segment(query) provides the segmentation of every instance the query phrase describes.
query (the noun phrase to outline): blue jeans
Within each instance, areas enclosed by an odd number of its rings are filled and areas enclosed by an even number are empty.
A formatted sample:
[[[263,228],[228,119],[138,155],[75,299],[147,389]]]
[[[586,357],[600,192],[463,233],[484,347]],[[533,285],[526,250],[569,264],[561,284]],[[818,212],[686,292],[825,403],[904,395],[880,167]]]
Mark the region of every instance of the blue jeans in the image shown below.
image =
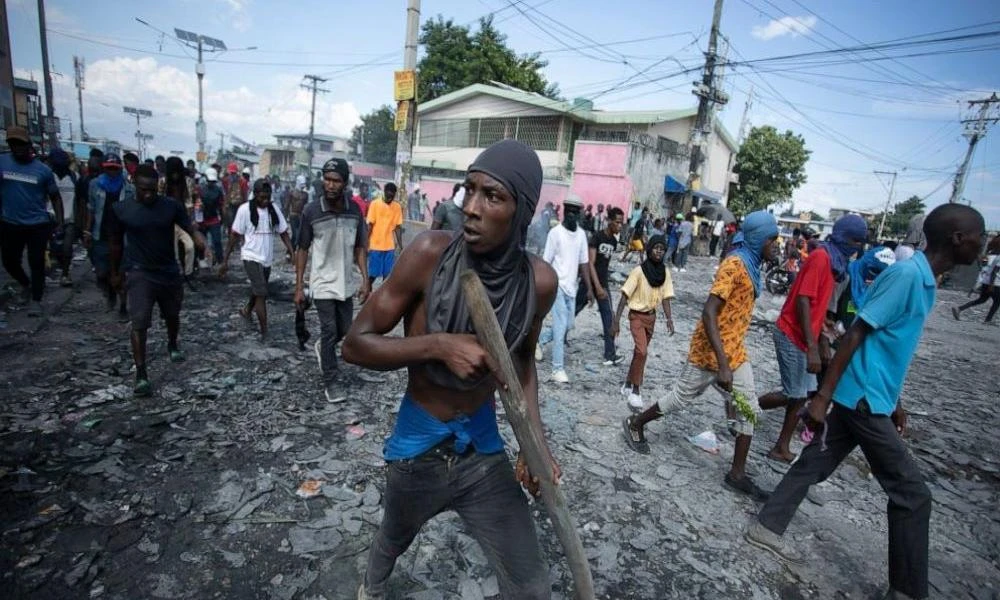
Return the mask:
[[[564,348],[566,335],[573,323],[575,315],[575,295],[570,296],[559,287],[551,312],[553,318],[552,327],[546,327],[541,333],[538,343],[545,344],[553,341],[552,358],[552,367],[554,371],[564,369]]]
[[[602,322],[604,342],[604,360],[614,360],[616,353],[615,340],[610,333],[613,320],[613,314],[611,296],[609,293],[606,298],[602,300],[597,300],[598,307]]]
[[[686,264],[688,255],[690,249],[690,245],[689,245],[682,248],[678,247],[675,254],[674,261],[675,266],[679,268],[686,268]]]
[[[224,255],[222,245],[221,222],[213,225],[202,225],[201,228],[205,236],[210,242],[212,246],[213,260],[214,263],[221,263]]]

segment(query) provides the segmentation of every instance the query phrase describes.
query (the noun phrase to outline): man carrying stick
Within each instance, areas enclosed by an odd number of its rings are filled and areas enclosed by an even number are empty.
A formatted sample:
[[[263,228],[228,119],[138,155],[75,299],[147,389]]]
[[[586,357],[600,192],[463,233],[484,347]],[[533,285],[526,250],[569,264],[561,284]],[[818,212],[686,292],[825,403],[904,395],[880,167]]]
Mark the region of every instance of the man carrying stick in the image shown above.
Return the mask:
[[[384,599],[390,574],[397,558],[407,549],[424,523],[444,510],[455,510],[484,550],[497,575],[502,599],[525,600],[551,598],[547,564],[542,560],[528,505],[517,482],[536,495],[539,484],[520,455],[514,470],[510,467],[497,426],[494,397],[497,386],[507,388],[499,369],[473,334],[469,310],[462,293],[459,275],[467,268],[479,275],[497,317],[523,389],[531,422],[541,432],[534,351],[543,319],[555,300],[557,279],[550,265],[523,251],[526,233],[541,191],[542,169],[536,153],[520,142],[504,140],[483,151],[469,169],[465,182],[463,235],[431,230],[420,235],[401,254],[396,268],[410,276],[389,279],[367,300],[343,343],[344,360],[377,370],[408,369],[408,383],[394,429],[383,450],[389,468],[384,499],[385,516],[371,547],[366,574],[358,598]],[[403,319],[405,338],[386,336]],[[560,470],[549,454],[555,481]]]

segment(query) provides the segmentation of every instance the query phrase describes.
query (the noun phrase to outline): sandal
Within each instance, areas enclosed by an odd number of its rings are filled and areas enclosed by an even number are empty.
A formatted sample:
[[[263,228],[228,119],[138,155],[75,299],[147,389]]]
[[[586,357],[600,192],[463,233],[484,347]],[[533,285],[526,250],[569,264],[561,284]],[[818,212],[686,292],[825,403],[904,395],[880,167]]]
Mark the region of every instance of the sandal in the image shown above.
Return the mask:
[[[641,429],[637,430],[631,427],[632,417],[627,417],[622,420],[625,440],[630,449],[641,454],[650,454],[650,449],[648,444]]]

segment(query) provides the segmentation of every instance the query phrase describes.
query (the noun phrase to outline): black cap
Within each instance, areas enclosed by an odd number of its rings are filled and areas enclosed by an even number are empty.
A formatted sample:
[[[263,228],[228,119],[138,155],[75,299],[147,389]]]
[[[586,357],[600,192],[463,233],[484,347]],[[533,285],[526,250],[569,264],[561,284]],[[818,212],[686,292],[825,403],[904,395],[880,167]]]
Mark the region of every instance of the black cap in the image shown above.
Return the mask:
[[[345,183],[349,180],[350,168],[346,160],[341,158],[332,158],[324,163],[322,170],[323,173],[330,172],[336,172],[341,175]]]

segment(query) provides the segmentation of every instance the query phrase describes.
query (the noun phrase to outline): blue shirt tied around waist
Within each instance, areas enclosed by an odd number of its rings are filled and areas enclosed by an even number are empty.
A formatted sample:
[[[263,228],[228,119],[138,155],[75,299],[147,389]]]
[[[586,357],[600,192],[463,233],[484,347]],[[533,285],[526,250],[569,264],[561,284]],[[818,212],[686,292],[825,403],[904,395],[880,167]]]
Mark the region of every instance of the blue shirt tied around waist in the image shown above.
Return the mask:
[[[504,444],[498,430],[494,402],[490,401],[486,402],[471,416],[462,415],[446,422],[442,422],[430,414],[414,401],[408,394],[404,394],[393,432],[385,443],[383,457],[388,462],[416,458],[451,437],[455,437],[454,448],[459,453],[464,453],[470,445],[480,454],[496,454],[504,451]]]

